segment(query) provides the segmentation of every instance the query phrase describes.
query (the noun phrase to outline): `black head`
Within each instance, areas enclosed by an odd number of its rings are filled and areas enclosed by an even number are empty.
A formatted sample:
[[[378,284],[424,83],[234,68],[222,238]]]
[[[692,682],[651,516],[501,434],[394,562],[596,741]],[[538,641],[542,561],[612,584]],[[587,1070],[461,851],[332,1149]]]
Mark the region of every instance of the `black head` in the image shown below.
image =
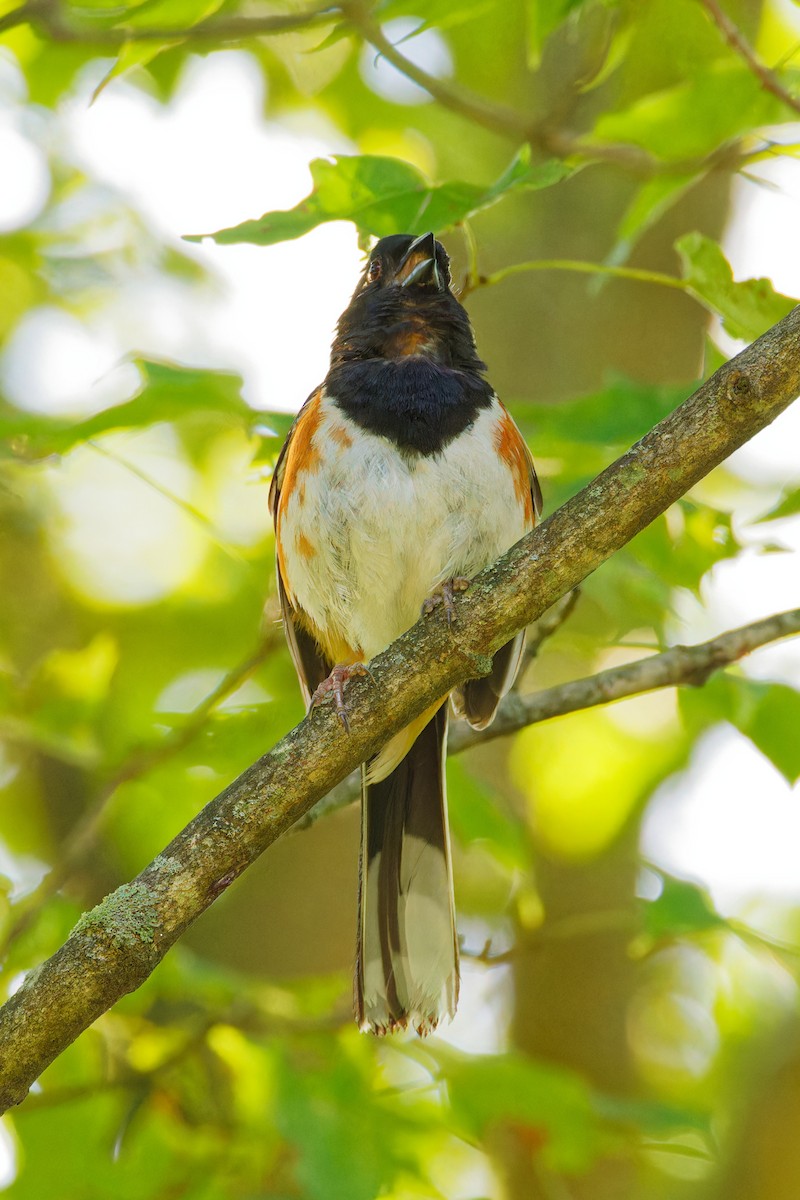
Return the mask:
[[[355,302],[366,287],[374,292],[394,287],[418,289],[425,291],[442,292],[449,291],[450,277],[449,257],[442,244],[437,241],[432,232],[417,238],[405,234],[391,235],[380,240],[373,249],[353,297]]]
[[[405,233],[379,239],[373,250],[349,305],[340,319],[332,351],[332,366],[365,359],[400,359],[411,356],[420,356],[459,370],[480,371],[485,367],[478,358],[468,315],[450,290],[451,276],[447,252],[432,232],[416,238]]]

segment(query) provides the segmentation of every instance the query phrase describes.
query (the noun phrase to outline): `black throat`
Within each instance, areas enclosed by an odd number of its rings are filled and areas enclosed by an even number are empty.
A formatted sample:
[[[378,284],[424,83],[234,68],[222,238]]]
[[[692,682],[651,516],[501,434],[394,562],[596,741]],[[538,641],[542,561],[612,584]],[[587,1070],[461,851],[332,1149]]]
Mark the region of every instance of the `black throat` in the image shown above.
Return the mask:
[[[482,374],[486,366],[478,357],[468,315],[449,290],[433,294],[420,288],[400,289],[396,287],[357,293],[340,320],[332,349],[331,368],[326,380],[326,391],[343,413],[368,432],[391,439],[405,454],[435,455],[475,421],[480,410],[491,404],[492,390]]]
[[[398,359],[371,359],[344,363],[331,369],[326,380],[326,390],[344,414],[366,431],[393,440],[402,451],[426,456],[438,454],[455,438],[474,422],[480,410],[491,404],[492,388],[481,376],[445,367],[423,356],[409,356]]]

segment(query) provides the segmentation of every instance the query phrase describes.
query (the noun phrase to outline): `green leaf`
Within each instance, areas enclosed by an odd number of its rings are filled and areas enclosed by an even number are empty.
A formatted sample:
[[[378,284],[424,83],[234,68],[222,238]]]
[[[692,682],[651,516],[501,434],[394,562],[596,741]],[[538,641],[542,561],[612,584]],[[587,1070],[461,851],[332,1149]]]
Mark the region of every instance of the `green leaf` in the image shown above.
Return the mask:
[[[720,721],[727,721],[747,737],[792,785],[800,776],[800,692],[783,684],[757,682],[730,672],[715,675],[703,688],[679,690],[679,702],[682,714],[691,730],[698,732]]]
[[[800,511],[800,487],[784,493],[778,503],[757,519],[754,523],[767,522],[797,515]]]
[[[114,79],[123,77],[138,67],[145,67],[151,62],[163,51],[179,44],[180,39],[160,42],[154,41],[139,42],[135,41],[128,41],[122,46],[115,62],[92,93],[92,104],[96,101],[105,89]]]
[[[726,921],[716,910],[708,894],[695,883],[674,877],[664,872],[656,870],[662,886],[658,897],[644,905],[644,919],[645,931],[655,939],[669,938],[726,927]]]
[[[551,512],[605,468],[618,452],[628,448],[687,397],[693,389],[690,385],[645,385],[612,374],[602,390],[554,404],[512,405],[513,414],[539,461],[551,460],[553,466],[543,474],[547,512]]]
[[[464,846],[484,841],[498,861],[509,869],[525,870],[530,868],[531,849],[525,823],[512,813],[497,795],[482,785],[457,758],[448,761],[449,792],[452,798],[450,804],[450,822],[454,834]]]
[[[695,1112],[653,1102],[621,1099],[593,1090],[576,1072],[512,1054],[468,1058],[438,1044],[429,1048],[433,1057],[441,1063],[447,1078],[453,1114],[470,1139],[484,1138],[489,1130],[503,1126],[513,1129],[521,1143],[528,1145],[548,1169],[578,1174],[586,1171],[598,1154],[608,1147],[609,1125],[634,1127],[649,1133],[673,1132],[679,1129],[706,1129],[707,1121]]]
[[[710,1116],[704,1112],[657,1101],[608,1095],[595,1096],[595,1106],[598,1112],[609,1120],[622,1125],[632,1126],[647,1136],[664,1138],[691,1131],[710,1133]],[[713,1161],[712,1153],[698,1148],[674,1146],[665,1150]]]
[[[572,169],[555,160],[531,165],[529,147],[523,147],[497,181],[485,188],[458,180],[436,185],[429,183],[419,169],[399,159],[374,156],[334,156],[333,161],[318,159],[309,164],[314,186],[310,195],[291,210],[265,213],[262,217],[207,235],[189,235],[185,240],[197,242],[210,235],[219,244],[248,243],[267,246],[296,238],[325,223],[338,220],[351,220],[361,232],[379,237],[398,232],[419,233],[432,229],[439,233],[492,205],[513,191],[538,189],[551,186],[570,174]]]
[[[529,65],[535,68],[540,64],[544,44],[554,31],[567,19],[572,12],[583,5],[587,0],[527,0],[526,5],[527,44]]]
[[[589,445],[600,443],[607,447],[627,446],[636,441],[687,397],[692,389],[690,385],[653,385],[641,384],[621,376],[611,376],[605,387],[598,391],[557,404],[529,406],[519,411],[522,418],[529,418],[536,431],[536,444],[551,437]],[[543,451],[549,455],[550,448]]]
[[[695,296],[711,311],[720,315],[725,329],[731,336],[748,341],[754,340],[789,313],[799,303],[795,299],[775,292],[770,281],[764,278],[735,282],[731,268],[718,244],[700,233],[695,232],[683,236],[675,244],[682,261],[683,275]]]
[[[790,687],[779,684],[754,684],[748,681],[747,685],[754,690],[758,698],[757,708],[749,722],[742,730],[781,773],[790,784],[794,784],[800,776],[800,693]]]
[[[401,1149],[401,1136],[409,1130],[416,1136],[420,1132],[413,1124],[413,1115],[383,1104],[375,1094],[374,1060],[368,1043],[346,1049],[328,1038],[316,1049],[325,1070],[314,1069],[284,1053],[278,1056],[276,1123],[294,1150],[294,1172],[302,1190],[294,1192],[311,1200],[375,1200],[400,1167],[408,1167],[413,1155]]]
[[[683,587],[697,592],[704,574],[718,562],[735,556],[740,548],[733,531],[731,515],[695,500],[684,498],[633,539],[629,547],[638,560],[671,587]]]
[[[0,437],[12,440],[12,451],[21,457],[33,459],[55,453],[63,454],[77,445],[112,430],[140,428],[164,421],[175,421],[199,412],[216,414],[226,420],[249,425],[256,415],[241,397],[242,377],[233,373],[204,370],[151,361],[138,361],[137,365],[142,374],[142,386],[137,395],[125,403],[105,409],[82,421],[72,422],[21,412],[0,403]]]
[[[685,195],[688,190],[704,176],[697,173],[656,175],[647,181],[638,189],[624,214],[616,231],[617,239],[615,246],[605,260],[608,265],[622,265],[627,261],[633,249],[642,236],[659,221],[666,212]]]
[[[130,28],[161,29],[175,30],[177,34],[190,29],[214,14],[222,7],[224,0],[152,0],[148,0],[132,12],[128,10],[117,22]]]
[[[727,58],[718,60],[677,85],[640,97],[622,112],[602,114],[595,127],[593,138],[601,142],[620,142],[638,145],[666,161],[700,158],[754,125],[785,119],[785,107],[762,88],[758,80],[738,59]]]
[[[439,30],[453,28],[473,20],[496,7],[497,0],[460,0],[456,6],[452,0],[426,0],[424,7],[424,19],[417,11],[424,6],[405,0],[392,0],[379,6],[380,21],[384,23],[397,17],[406,16],[413,16],[419,23],[411,34],[402,39],[401,45],[430,27]]]
[[[223,0],[146,0],[128,9],[120,10],[119,5],[112,5],[109,14],[112,25],[121,25],[134,31],[138,29],[164,31],[163,39],[148,38],[144,41],[131,40],[123,43],[116,60],[93,93],[92,98],[93,103],[113,79],[123,77],[135,68],[148,66],[158,55],[179,45],[191,31],[193,27],[212,16],[222,7]],[[174,37],[168,36],[174,30]]]
[[[450,1096],[454,1117],[471,1138],[481,1138],[491,1126],[511,1125],[523,1139],[538,1150],[545,1165],[552,1169],[579,1173],[586,1170],[600,1151],[602,1135],[594,1114],[590,1088],[575,1072],[511,1055],[466,1058],[437,1045],[432,1052],[446,1069]]]

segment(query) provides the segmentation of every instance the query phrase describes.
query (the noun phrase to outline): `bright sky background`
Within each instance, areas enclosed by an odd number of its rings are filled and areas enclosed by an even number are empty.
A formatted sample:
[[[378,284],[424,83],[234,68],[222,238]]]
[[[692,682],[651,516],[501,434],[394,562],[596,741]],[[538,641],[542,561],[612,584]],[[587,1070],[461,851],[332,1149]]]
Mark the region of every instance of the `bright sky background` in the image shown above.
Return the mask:
[[[295,410],[325,374],[332,329],[351,292],[361,261],[352,227],[338,223],[276,248],[183,246],[214,272],[217,288],[174,291],[133,279],[113,310],[95,319],[90,331],[56,310],[32,315],[20,328],[0,364],[0,378],[14,400],[32,408],[75,414],[125,396],[133,383],[128,369],[119,367],[120,358],[134,349],[194,363],[231,367],[244,372],[246,398],[256,407]],[[337,132],[321,125],[313,132],[263,122],[262,76],[246,55],[233,51],[194,61],[168,109],[122,82],[112,83],[91,108],[86,101],[96,80],[87,80],[55,129],[20,123],[12,102],[21,97],[19,77],[0,59],[0,99],[10,102],[6,116],[0,108],[0,160],[5,164],[0,200],[0,230],[20,227],[43,207],[49,186],[47,167],[36,143],[57,136],[75,158],[142,212],[167,239],[231,225],[272,208],[292,206],[309,191],[308,160],[350,149]],[[664,788],[645,825],[644,852],[663,866],[704,881],[725,910],[744,911],[754,896],[800,897],[800,799],[750,744],[730,730],[717,729],[701,743],[688,774]],[[674,631],[675,641],[695,641],[800,602],[800,520],[791,520],[762,533],[792,549],[790,553],[721,564],[711,575],[701,603],[685,596]],[[732,219],[724,245],[737,278],[768,273],[779,289],[800,296],[800,260],[786,248],[796,246],[800,219],[800,162],[758,168],[778,190],[736,181]],[[95,543],[86,551],[98,571],[109,554],[140,552],[114,545],[115,514],[97,514],[96,495],[102,472],[118,472],[114,464],[74,457],[67,461],[59,485],[73,530],[84,531],[89,517],[96,523]],[[760,479],[800,478],[800,404],[736,455],[733,464],[742,474]],[[484,972],[470,970],[452,1040],[475,1044],[475,1021],[484,1028],[479,1042],[493,1040]],[[180,491],[186,470],[171,444],[140,438],[134,456],[162,485]],[[800,642],[758,652],[746,665],[754,676],[800,683]],[[440,41],[408,43],[439,72],[449,69]],[[164,573],[143,577],[141,603],[175,582]],[[157,504],[153,520],[179,522],[184,516]],[[245,542],[259,532],[251,527],[237,535]],[[191,545],[187,562],[174,569],[191,570]]]

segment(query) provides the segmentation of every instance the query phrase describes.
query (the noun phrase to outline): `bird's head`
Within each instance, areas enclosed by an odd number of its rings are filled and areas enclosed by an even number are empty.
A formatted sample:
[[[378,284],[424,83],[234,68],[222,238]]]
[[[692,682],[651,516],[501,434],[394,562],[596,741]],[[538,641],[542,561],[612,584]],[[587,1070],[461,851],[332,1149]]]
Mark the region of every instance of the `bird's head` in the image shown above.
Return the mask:
[[[406,234],[392,235],[379,240],[373,248],[349,305],[340,318],[332,351],[332,365],[367,359],[400,359],[411,356],[421,356],[461,370],[482,370],[483,366],[476,354],[473,334],[467,314],[452,292],[449,258],[444,247],[431,232],[416,238]]]

